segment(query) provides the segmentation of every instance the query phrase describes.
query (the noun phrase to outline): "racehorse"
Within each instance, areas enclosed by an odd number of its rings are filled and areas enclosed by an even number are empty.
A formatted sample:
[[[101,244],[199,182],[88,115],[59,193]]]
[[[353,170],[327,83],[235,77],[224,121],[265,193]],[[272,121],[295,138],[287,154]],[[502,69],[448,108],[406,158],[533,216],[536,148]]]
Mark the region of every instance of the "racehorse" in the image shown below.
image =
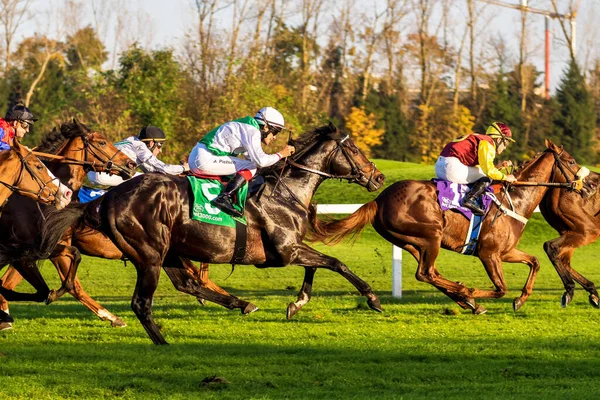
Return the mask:
[[[70,201],[70,194],[60,192],[57,185],[49,174],[46,167],[27,147],[22,145],[16,139],[10,150],[0,151],[0,207],[3,207],[6,202],[13,193],[17,193],[39,202],[50,204],[55,204],[57,208],[64,208]]]
[[[532,186],[513,186],[514,192],[504,195],[502,210],[493,203],[484,220],[476,247],[476,252],[496,290],[486,290],[468,287],[461,283],[451,281],[443,277],[435,267],[435,261],[441,248],[458,252],[462,250],[470,222],[460,214],[451,210],[442,211],[438,203],[435,182],[407,180],[396,182],[385,190],[374,200],[364,205],[353,214],[344,219],[327,223],[318,220],[314,214],[311,220],[314,231],[313,240],[335,243],[351,233],[359,233],[369,222],[381,236],[393,244],[409,252],[418,262],[416,279],[429,283],[448,296],[464,309],[471,309],[475,315],[487,312],[484,307],[476,303],[476,298],[499,298],[505,296],[507,289],[502,268],[502,262],[523,263],[529,266],[530,271],[521,295],[513,301],[513,310],[519,310],[530,295],[540,266],[537,258],[515,248],[524,230],[526,220],[519,221],[520,216],[529,219],[549,188],[537,183],[566,182],[575,181],[581,168],[564,149],[547,140],[547,149],[536,156],[515,173],[518,180]],[[287,314],[294,315],[310,296],[310,289],[315,271],[308,269],[297,302],[291,304]],[[510,203],[515,207],[511,212]]]
[[[250,304],[230,296],[224,296],[200,285],[186,271],[180,257],[211,263],[233,263],[236,239],[236,228],[201,223],[190,218],[190,186],[187,178],[162,175],[149,173],[134,178],[116,187],[100,198],[86,204],[84,220],[93,227],[105,233],[137,269],[137,281],[132,300],[132,309],[155,344],[167,344],[152,317],[152,299],[158,283],[161,265],[178,290],[233,308],[243,308]],[[380,302],[367,283],[350,271],[341,261],[316,251],[302,242],[308,227],[311,200],[319,185],[327,178],[345,179],[365,187],[370,191],[379,190],[385,178],[349,138],[330,125],[305,134],[295,142],[297,153],[288,160],[282,160],[274,166],[261,172],[267,181],[261,194],[248,199],[245,210],[247,222],[247,237],[245,254],[235,264],[253,264],[260,268],[281,267],[291,264],[314,268],[326,268],[339,273],[352,283],[368,300],[369,307],[380,311]]]
[[[597,191],[600,183],[600,174],[592,172],[586,179],[587,196],[580,196],[575,193],[563,190],[553,189],[549,190],[540,204],[540,211],[548,223],[560,234],[558,238],[545,242],[544,249],[564,284],[565,292],[561,298],[561,304],[564,308],[570,303],[574,295],[575,281],[581,285],[589,294],[589,301],[592,306],[599,308],[599,296],[594,283],[573,269],[571,265],[571,258],[575,249],[593,242],[600,236],[600,196]]]
[[[135,164],[129,157],[122,153],[100,133],[92,131],[75,119],[71,122],[63,124],[45,137],[41,145],[36,148],[42,158],[50,158],[48,165],[55,175],[75,190],[80,188],[86,172],[92,170],[117,174],[127,179],[133,174]],[[30,254],[26,257],[20,257],[23,252],[21,246],[32,246],[31,238],[38,238],[39,225],[42,215],[33,201],[17,195],[8,201],[0,218],[1,225],[0,240],[13,243],[13,257],[7,261],[14,262],[16,269],[27,272],[27,279],[38,291],[33,297],[37,301],[57,298],[75,285],[74,269],[70,274],[71,267],[80,257],[79,252],[68,244],[59,246],[55,254],[60,254],[65,263],[62,279],[67,282],[56,292],[50,291],[36,269],[31,266],[39,257]],[[2,280],[9,297],[31,300],[31,296],[22,297],[11,291],[23,278],[15,268],[11,267]],[[12,320],[8,315],[8,304],[5,298],[0,295],[0,330],[9,327]],[[41,254],[50,254],[50,249],[40,250]],[[54,245],[47,241],[48,245]]]

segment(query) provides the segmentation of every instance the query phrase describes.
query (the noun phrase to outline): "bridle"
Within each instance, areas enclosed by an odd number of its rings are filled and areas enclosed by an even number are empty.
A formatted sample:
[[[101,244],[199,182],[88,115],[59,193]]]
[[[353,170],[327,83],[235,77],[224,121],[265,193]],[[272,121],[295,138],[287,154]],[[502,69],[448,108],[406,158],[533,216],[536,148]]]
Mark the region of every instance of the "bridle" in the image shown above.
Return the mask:
[[[337,146],[331,151],[327,157],[327,166],[331,169],[331,160],[341,151],[350,165],[351,169],[351,173],[346,175],[339,175],[314,169],[296,162],[292,159],[288,160],[290,166],[328,178],[347,180],[351,183],[366,181],[365,186],[368,186],[371,182],[376,170],[375,164],[372,162],[368,162],[362,165],[359,165],[351,154],[346,141],[350,138],[347,134],[343,139],[336,140]],[[294,157],[296,159],[313,147],[313,145],[305,149],[301,152],[296,154]],[[364,171],[367,166],[371,166],[371,172],[367,174]],[[360,150],[356,148],[358,154]]]
[[[90,169],[96,172],[110,171],[114,169],[121,173],[130,175],[130,169],[116,164],[115,164],[113,160],[121,151],[119,148],[112,156],[88,138],[95,133],[92,132],[80,137],[82,138],[84,155],[83,160],[79,160],[73,158],[38,152],[33,153],[39,157],[60,160],[67,164],[76,165],[80,165],[89,170]],[[91,156],[95,157],[95,160],[90,161]]]
[[[19,158],[21,166],[18,177],[13,184],[11,184],[1,181],[0,183],[6,187],[14,193],[23,194],[32,194],[36,196],[37,200],[49,204],[55,204],[58,192],[58,188],[53,192],[49,187],[49,183],[56,179],[52,178],[46,182],[28,165],[26,159],[34,153],[30,150],[27,155],[23,156],[20,152],[15,149],[11,148],[10,152],[14,150]],[[31,190],[18,187],[23,177],[24,170],[28,172],[41,189],[38,192]],[[51,197],[54,200],[50,201]]]
[[[578,181],[583,181],[585,177],[589,174],[589,170],[585,167],[581,167],[578,171],[574,171],[570,166],[563,161],[560,157],[565,151],[562,145],[559,153],[553,152],[555,164],[558,168],[568,184],[575,188],[574,184]],[[565,168],[570,172],[574,179],[575,180],[570,180],[565,170]]]
[[[272,193],[274,193],[277,187],[281,185],[295,201],[299,204],[308,212],[311,212],[283,180],[282,175],[287,163],[292,167],[318,175],[326,178],[341,179],[348,180],[349,183],[362,182],[366,179],[365,186],[368,186],[372,181],[376,168],[374,162],[369,162],[362,165],[359,165],[351,154],[347,142],[349,135],[346,135],[343,139],[336,139],[337,145],[326,157],[326,164],[331,171],[331,160],[341,151],[350,165],[351,169],[350,174],[342,175],[321,171],[293,161],[299,158],[319,143],[318,141],[300,151],[285,161],[281,173],[278,177],[274,176],[276,180],[275,186]],[[368,165],[372,167],[370,173],[363,172]],[[361,151],[356,147],[356,155]]]

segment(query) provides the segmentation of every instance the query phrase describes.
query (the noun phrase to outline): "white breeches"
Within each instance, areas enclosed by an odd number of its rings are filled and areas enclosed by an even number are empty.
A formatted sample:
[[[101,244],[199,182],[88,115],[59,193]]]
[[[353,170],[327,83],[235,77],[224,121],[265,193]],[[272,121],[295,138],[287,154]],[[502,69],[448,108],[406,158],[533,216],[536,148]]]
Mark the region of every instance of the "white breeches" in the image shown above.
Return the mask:
[[[242,170],[249,170],[254,177],[257,167],[253,162],[236,157],[230,156],[218,156],[213,154],[206,148],[204,144],[198,143],[194,148],[190,154],[188,161],[191,171],[195,174],[204,174],[220,176],[234,174]]]
[[[440,156],[435,165],[435,172],[437,178],[460,184],[465,184],[472,183],[486,176],[479,166],[472,167],[462,164],[458,158],[452,157],[444,157]]]

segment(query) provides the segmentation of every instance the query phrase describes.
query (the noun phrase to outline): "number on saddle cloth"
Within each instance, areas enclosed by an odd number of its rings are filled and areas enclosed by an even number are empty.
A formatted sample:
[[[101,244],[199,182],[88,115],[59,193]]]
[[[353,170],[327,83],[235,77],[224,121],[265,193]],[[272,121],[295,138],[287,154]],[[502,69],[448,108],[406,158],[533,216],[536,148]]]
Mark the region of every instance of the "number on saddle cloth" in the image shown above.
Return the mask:
[[[215,179],[198,178],[189,174],[187,177],[190,184],[193,195],[193,204],[190,209],[192,219],[211,224],[233,227],[236,227],[236,221],[246,224],[245,217],[241,218],[235,218],[209,203],[220,194],[224,187],[222,183]],[[243,211],[248,194],[248,183],[246,183],[237,193],[233,206],[239,210]]]

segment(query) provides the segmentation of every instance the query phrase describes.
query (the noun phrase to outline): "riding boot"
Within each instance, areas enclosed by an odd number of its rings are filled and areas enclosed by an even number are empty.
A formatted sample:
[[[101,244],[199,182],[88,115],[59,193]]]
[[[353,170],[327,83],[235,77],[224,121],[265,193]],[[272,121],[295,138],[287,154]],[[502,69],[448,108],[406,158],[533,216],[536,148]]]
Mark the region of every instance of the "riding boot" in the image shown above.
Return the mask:
[[[233,205],[233,197],[237,192],[246,183],[246,179],[241,175],[237,174],[234,178],[230,180],[225,188],[216,198],[211,201],[211,204],[217,207],[228,214],[239,218],[243,217],[243,212],[238,211]]]
[[[468,193],[466,194],[461,203],[461,205],[471,210],[475,215],[482,216],[485,214],[485,210],[480,207],[477,203],[477,198],[484,193],[486,189],[491,183],[491,179],[487,178],[482,178],[475,182]]]

